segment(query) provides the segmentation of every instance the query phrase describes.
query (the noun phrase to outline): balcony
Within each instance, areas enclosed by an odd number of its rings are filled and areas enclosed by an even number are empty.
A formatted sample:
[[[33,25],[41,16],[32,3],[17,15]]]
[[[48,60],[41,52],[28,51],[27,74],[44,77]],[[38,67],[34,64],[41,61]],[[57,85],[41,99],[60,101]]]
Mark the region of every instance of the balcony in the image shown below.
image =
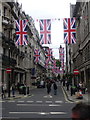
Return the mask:
[[[20,57],[23,58],[25,57],[24,51],[23,53],[22,50],[19,54]]]
[[[13,0],[10,1],[12,2],[7,2],[8,5],[12,8],[13,8],[14,4],[15,1]]]
[[[2,65],[9,66],[10,65],[11,66],[15,66],[16,64],[16,60],[12,58],[9,59],[9,57],[5,55],[2,55]]]
[[[5,46],[9,46],[12,50],[15,46],[15,44],[13,40],[5,36],[4,33],[0,33],[2,34],[2,45]]]

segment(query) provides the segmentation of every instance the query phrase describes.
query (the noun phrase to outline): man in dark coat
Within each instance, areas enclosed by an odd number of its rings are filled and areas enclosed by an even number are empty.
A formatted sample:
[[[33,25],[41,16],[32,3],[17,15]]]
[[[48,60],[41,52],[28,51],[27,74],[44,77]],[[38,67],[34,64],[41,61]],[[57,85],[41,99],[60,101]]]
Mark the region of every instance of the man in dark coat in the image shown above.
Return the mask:
[[[57,85],[54,81],[53,85],[54,91],[54,95],[58,94],[57,93]]]
[[[47,93],[49,94],[51,91],[51,82],[49,80],[47,83]]]

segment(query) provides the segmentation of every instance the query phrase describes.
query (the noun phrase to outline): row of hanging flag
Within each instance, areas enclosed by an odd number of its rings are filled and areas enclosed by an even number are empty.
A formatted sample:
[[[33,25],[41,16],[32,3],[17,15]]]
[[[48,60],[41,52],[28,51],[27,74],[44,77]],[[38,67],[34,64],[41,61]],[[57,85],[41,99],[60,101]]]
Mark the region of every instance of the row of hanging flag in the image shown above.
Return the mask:
[[[64,18],[63,21],[64,37],[64,43],[67,44],[72,44],[76,43],[76,21],[75,23],[76,19],[74,18]],[[16,23],[16,45],[28,45],[27,32],[27,26],[28,20],[24,19],[26,20],[17,20]],[[51,44],[51,19],[41,19],[39,20],[40,30],[40,42],[41,46],[43,44]]]
[[[67,44],[72,44],[76,43],[76,27],[75,18],[64,18],[63,20],[64,36],[64,42]],[[28,20],[24,19],[26,20],[17,20],[16,23],[16,45],[28,45],[27,32],[27,26]],[[43,20],[39,20],[40,28],[40,44],[50,44],[51,42],[51,19],[45,19]],[[56,64],[54,60],[52,60],[52,49],[48,49],[46,53],[47,58],[45,62],[45,65],[47,68],[50,61],[53,65],[52,70],[53,72],[57,72],[56,71],[60,72],[60,70],[58,67],[57,68],[55,64]],[[59,50],[59,53],[62,71],[64,71],[64,48],[61,47]],[[39,49],[35,49],[34,52],[34,59],[35,63],[38,63],[40,60],[40,51]]]
[[[59,49],[59,53],[61,65],[61,71],[60,68],[56,66],[56,60],[53,60],[53,53],[51,48],[49,48],[45,50],[47,59],[46,58],[45,65],[46,68],[50,67],[51,68],[53,73],[63,73],[64,71],[64,48],[60,47]],[[40,50],[39,49],[35,49],[34,52],[34,61],[35,63],[39,63],[40,61]],[[50,64],[50,65],[49,66],[49,64]]]

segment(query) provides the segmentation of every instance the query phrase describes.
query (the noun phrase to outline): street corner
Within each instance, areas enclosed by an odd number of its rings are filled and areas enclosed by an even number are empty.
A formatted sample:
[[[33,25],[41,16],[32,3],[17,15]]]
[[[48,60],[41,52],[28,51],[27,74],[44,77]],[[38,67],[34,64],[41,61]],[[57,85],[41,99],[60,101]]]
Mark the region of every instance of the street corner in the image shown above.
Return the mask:
[[[75,102],[73,98],[71,97],[69,92],[62,86],[63,87],[61,87],[66,101],[71,102]]]

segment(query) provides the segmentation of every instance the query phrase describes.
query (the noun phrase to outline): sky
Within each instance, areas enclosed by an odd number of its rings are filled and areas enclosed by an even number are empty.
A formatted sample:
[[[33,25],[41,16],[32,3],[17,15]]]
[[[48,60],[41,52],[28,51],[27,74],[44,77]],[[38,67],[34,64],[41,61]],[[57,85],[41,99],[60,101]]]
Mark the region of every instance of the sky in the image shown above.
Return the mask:
[[[22,3],[22,10],[26,12],[25,13],[32,17],[35,21],[35,25],[38,31],[40,31],[39,24],[40,23],[36,22],[36,19],[49,19],[53,20],[51,24],[51,43],[52,41],[51,45],[48,46],[51,48],[52,48],[54,57],[57,59],[59,59],[59,53],[58,49],[60,46],[61,44],[63,48],[64,47],[65,47],[64,41],[63,38],[63,18],[69,18],[70,16],[70,3],[75,4],[76,2],[76,0],[17,0],[21,5]],[[58,20],[59,19],[61,20]]]

